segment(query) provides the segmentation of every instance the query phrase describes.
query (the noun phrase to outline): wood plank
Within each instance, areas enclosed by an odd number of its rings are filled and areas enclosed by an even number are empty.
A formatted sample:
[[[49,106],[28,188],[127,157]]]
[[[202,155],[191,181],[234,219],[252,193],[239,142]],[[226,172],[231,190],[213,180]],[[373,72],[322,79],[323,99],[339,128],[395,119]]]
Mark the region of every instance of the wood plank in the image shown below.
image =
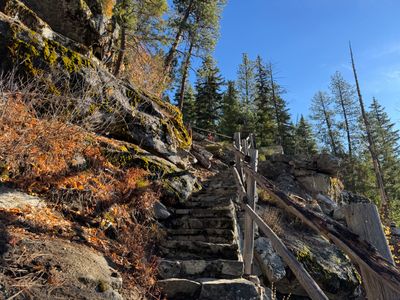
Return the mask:
[[[235,153],[235,161],[236,167],[239,173],[241,181],[243,180],[243,172],[241,164],[242,156],[241,147],[241,143],[240,132],[236,132],[234,135],[234,149],[236,150]]]
[[[378,253],[376,249],[369,243],[363,240],[356,234],[352,232],[343,225],[327,216],[315,212],[305,207],[292,199],[273,185],[268,179],[246,167],[245,172],[249,175],[254,177],[259,185],[278,203],[288,212],[291,213],[300,219],[311,228],[318,232],[336,245],[356,263],[361,267],[365,267],[377,276],[380,276],[389,287],[400,294],[400,271]]]
[[[298,280],[301,285],[306,291],[310,297],[314,300],[321,299],[329,300],[329,299],[314,280],[305,268],[287,248],[277,235],[273,231],[257,214],[247,203],[242,205],[246,212],[257,224],[261,230],[270,240],[272,244],[274,249],[282,258],[285,262],[290,268]]]
[[[251,275],[254,255],[254,241],[255,229],[254,222],[251,217],[247,214],[245,214],[244,243],[244,255],[243,253],[244,261],[244,273],[247,275]],[[251,208],[255,210],[256,200],[256,183],[255,179],[251,176],[247,176],[247,186],[246,190],[248,203]],[[258,150],[254,149],[249,149],[249,154],[251,159],[250,166],[255,172],[257,171],[258,161]]]

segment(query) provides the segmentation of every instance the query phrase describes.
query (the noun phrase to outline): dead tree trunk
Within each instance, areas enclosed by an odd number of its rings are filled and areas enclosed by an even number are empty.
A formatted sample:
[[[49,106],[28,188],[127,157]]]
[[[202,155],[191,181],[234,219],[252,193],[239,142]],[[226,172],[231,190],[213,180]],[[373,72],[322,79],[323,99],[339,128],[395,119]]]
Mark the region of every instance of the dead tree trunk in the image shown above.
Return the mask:
[[[369,147],[368,147],[370,152],[373,163],[377,184],[380,193],[381,203],[381,211],[384,221],[385,222],[389,221],[389,216],[388,205],[389,200],[386,193],[381,169],[379,162],[377,158],[376,150],[373,138],[372,137],[370,124],[366,112],[358,80],[352,48],[350,43],[349,45],[350,53],[352,65],[356,86],[358,96],[363,120],[365,126]]]

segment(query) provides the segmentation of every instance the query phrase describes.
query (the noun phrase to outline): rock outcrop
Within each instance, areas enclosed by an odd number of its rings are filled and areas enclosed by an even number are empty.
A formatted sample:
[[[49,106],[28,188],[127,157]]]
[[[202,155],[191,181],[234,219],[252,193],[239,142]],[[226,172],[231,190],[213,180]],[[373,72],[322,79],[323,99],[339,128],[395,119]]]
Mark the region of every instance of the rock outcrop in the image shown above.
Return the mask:
[[[62,1],[57,4],[66,9],[53,10],[51,1],[15,0],[4,0],[1,6],[0,19],[0,71],[5,72],[14,69],[28,81],[35,80],[49,93],[56,95],[70,94],[72,108],[76,113],[74,119],[79,122],[87,120],[91,130],[106,136],[140,145],[141,148],[174,164],[177,175],[190,164],[192,157],[188,154],[191,144],[191,137],[183,124],[181,113],[177,108],[153,96],[148,95],[138,90],[128,82],[116,79],[96,56],[94,50],[95,44],[104,36],[110,36],[104,32],[109,26],[104,10],[113,5],[113,1]],[[183,174],[186,183],[182,184],[175,180],[171,182],[171,188],[187,190],[181,194],[187,198],[195,184],[194,178],[187,174]]]
[[[335,246],[307,227],[280,208],[272,201],[261,194],[258,209],[259,214],[264,216],[265,221],[278,233],[288,248],[296,255],[298,260],[304,264],[307,270],[330,299],[354,299],[360,295],[360,283],[358,273],[347,257]],[[341,205],[353,201],[361,201],[362,198],[343,190],[343,186],[337,176],[339,169],[340,163],[337,159],[322,153],[311,158],[295,157],[284,155],[275,155],[260,163],[259,169],[260,173],[274,181],[278,188],[284,191],[305,205],[321,214],[325,214],[332,217],[339,215]],[[260,237],[256,243],[255,256],[262,272],[262,276],[268,282],[273,282],[279,293],[295,296],[308,296],[290,271],[271,246],[268,238]]]
[[[27,236],[19,241],[16,245],[3,254],[2,259],[11,263],[6,266],[6,270],[18,270],[18,272],[23,272],[23,270],[35,270],[27,280],[32,280],[31,292],[34,293],[37,299],[88,299],[121,300],[123,299],[119,291],[122,289],[123,280],[117,271],[111,267],[105,258],[88,247],[83,245],[76,244],[72,244],[61,239],[38,240]],[[2,278],[0,273],[0,295],[4,295],[6,299],[15,295],[14,287],[8,285],[7,278]],[[53,282],[55,288],[50,288],[49,282]],[[27,255],[26,249],[30,249]]]

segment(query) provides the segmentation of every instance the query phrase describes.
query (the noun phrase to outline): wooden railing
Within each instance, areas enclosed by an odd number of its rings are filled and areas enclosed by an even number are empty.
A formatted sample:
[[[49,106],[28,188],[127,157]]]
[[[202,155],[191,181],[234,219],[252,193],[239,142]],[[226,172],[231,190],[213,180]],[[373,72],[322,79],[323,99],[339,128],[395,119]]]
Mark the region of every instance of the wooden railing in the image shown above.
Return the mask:
[[[235,133],[234,140],[235,162],[233,169],[233,173],[237,186],[238,194],[242,200],[241,204],[245,214],[243,258],[245,275],[251,275],[253,260],[255,223],[259,228],[270,240],[275,250],[279,254],[295,275],[299,282],[312,299],[329,299],[304,267],[287,248],[282,241],[273,231],[258,215],[255,211],[255,207],[257,199],[257,186],[265,191],[287,212],[297,217],[307,225],[333,243],[345,253],[360,268],[362,280],[368,299],[375,300],[391,300],[400,299],[400,271],[394,266],[386,240],[383,233],[376,207],[372,204],[365,209],[370,213],[368,219],[364,219],[355,226],[351,226],[351,215],[347,220],[348,226],[353,228],[353,232],[347,227],[325,215],[318,213],[307,208],[278,189],[273,183],[257,172],[258,158],[258,151],[255,146],[255,137],[251,135],[245,139],[241,139],[240,133]],[[375,228],[373,236],[367,233],[371,228]],[[365,204],[356,208],[360,211],[366,208]],[[378,240],[386,245],[377,244]]]

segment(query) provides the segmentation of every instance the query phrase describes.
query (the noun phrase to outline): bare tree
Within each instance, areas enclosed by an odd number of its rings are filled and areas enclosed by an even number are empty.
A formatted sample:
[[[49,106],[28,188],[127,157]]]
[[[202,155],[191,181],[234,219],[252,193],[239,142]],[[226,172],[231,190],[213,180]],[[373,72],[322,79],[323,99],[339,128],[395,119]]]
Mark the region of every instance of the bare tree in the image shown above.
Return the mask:
[[[350,53],[353,72],[360,106],[362,117],[364,124],[367,137],[368,144],[368,148],[371,155],[372,160],[375,174],[378,188],[380,193],[381,203],[381,212],[385,221],[388,221],[389,215],[388,208],[389,200],[386,193],[382,173],[381,167],[379,161],[377,157],[375,144],[371,132],[371,128],[370,124],[365,108],[361,92],[357,74],[351,43],[349,43],[349,47]]]

